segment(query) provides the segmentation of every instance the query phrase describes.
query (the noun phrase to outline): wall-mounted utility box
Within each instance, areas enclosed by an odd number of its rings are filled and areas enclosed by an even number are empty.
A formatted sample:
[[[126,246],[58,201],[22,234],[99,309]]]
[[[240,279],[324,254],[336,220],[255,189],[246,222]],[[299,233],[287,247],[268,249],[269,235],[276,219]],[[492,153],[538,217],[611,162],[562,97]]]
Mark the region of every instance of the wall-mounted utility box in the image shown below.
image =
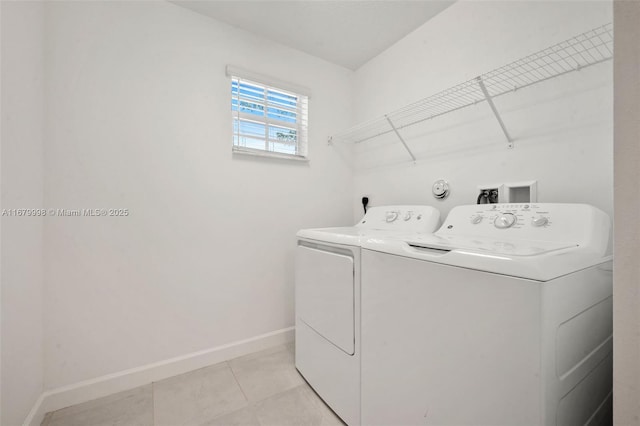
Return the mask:
[[[504,187],[505,203],[516,203],[537,202],[537,181],[533,180],[531,181],[512,183],[508,183],[504,184]]]
[[[475,202],[480,202],[484,200],[485,204],[488,200],[484,197],[480,197],[486,190],[490,195],[489,199],[491,203],[516,203],[537,202],[537,183],[536,179],[531,181],[496,184],[484,184],[478,186],[478,198]],[[497,190],[497,200],[493,195]]]
[[[480,204],[497,203],[503,202],[505,198],[504,191],[504,185],[500,183],[495,183],[491,184],[487,184],[479,185],[478,188],[476,203]]]

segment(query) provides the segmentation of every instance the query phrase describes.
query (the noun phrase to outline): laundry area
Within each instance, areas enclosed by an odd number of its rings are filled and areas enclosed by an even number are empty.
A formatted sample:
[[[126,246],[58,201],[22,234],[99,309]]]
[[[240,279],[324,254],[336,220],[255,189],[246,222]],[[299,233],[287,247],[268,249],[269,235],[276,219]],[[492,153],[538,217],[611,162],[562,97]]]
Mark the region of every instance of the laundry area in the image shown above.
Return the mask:
[[[0,426],[185,425],[385,425],[640,425],[640,293],[638,197],[640,150],[640,4],[632,1],[572,1],[370,0],[364,1],[0,0],[1,85],[0,221]]]

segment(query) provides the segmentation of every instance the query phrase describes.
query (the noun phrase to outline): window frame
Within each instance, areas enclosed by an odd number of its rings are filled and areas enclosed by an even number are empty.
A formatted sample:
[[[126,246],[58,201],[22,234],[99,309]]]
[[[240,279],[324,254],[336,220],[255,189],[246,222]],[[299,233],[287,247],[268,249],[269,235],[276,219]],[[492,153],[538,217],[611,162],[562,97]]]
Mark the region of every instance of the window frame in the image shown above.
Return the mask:
[[[226,69],[226,74],[229,79],[231,91],[231,100],[232,152],[236,154],[245,154],[301,161],[309,161],[308,148],[309,143],[308,132],[308,116],[310,93],[309,89],[273,78],[228,65]],[[241,111],[240,108],[233,109],[235,100],[239,106],[241,100],[240,89],[242,82],[253,84],[264,90],[264,95],[256,102],[265,111],[263,116]],[[236,137],[240,137],[240,121],[247,122],[254,122],[264,127],[265,135],[254,135],[255,141],[264,141],[265,149],[242,146],[236,143]],[[294,96],[296,100],[296,108],[287,108],[281,104],[275,105],[279,111],[290,112],[297,114],[295,122],[269,117],[268,109],[273,108],[275,104],[269,104],[268,100],[269,94],[274,92],[287,96]],[[277,142],[269,135],[274,129],[295,130],[296,134],[296,141],[291,145],[295,147],[295,153],[281,152],[269,149],[269,144]],[[236,92],[237,97],[234,93],[234,82],[237,82]]]

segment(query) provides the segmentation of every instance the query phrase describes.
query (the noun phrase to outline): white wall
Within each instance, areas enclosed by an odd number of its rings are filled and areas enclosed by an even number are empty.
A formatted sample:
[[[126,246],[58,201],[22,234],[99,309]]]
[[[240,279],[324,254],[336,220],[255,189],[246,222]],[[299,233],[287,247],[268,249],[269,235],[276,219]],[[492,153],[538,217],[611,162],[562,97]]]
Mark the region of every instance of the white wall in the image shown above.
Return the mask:
[[[495,99],[496,104],[509,131],[515,140],[515,149],[507,149],[505,139],[487,104],[482,104],[426,122],[403,133],[420,160],[414,165],[399,143],[392,137],[359,144],[354,200],[367,193],[373,205],[397,203],[427,203],[440,208],[444,216],[454,205],[475,203],[478,184],[538,180],[538,202],[585,202],[595,205],[612,216],[612,63],[608,62]],[[456,3],[358,70],[355,77],[355,111],[357,121],[373,118],[440,91],[612,20],[611,2],[460,2]],[[436,201],[431,194],[431,184],[440,177],[449,180],[452,195],[445,201]]]
[[[393,203],[429,203],[441,208],[445,215],[453,205],[473,202],[477,183],[539,179],[539,201],[589,202],[612,214],[612,111],[611,64],[603,64],[517,94],[496,101],[516,142],[516,149],[507,150],[497,125],[485,105],[428,124],[406,135],[422,161],[381,166],[407,158],[398,143],[361,144],[354,185],[342,146],[326,147],[326,136],[357,121],[377,116],[612,19],[609,2],[458,2],[359,70],[354,77],[351,72],[167,3],[142,2],[50,2],[46,7],[46,99],[42,93],[42,10],[40,4],[2,2],[2,208],[42,205],[42,108],[45,103],[44,206],[52,208],[123,207],[132,211],[128,218],[47,218],[44,222],[45,313],[44,370],[42,356],[42,220],[2,222],[2,425],[20,422],[42,390],[42,374],[49,389],[277,330],[293,324],[293,254],[295,230],[304,227],[346,225],[360,215],[359,197],[368,193],[374,205]],[[232,156],[230,147],[229,82],[223,72],[229,63],[312,88],[310,165]],[[436,203],[429,193],[433,180],[443,177],[450,181],[453,195],[444,203]]]
[[[351,222],[353,189],[350,170],[341,153],[326,146],[326,136],[350,123],[352,72],[165,2],[122,2],[51,2],[47,9],[46,69],[47,141],[45,153],[45,205],[54,208],[129,208],[129,218],[47,218],[45,224],[46,309],[45,314],[46,387],[52,388],[236,341],[293,325],[293,255],[297,228],[346,224]],[[311,88],[309,164],[231,155],[230,81],[224,76],[227,63]]]
[[[43,6],[42,2],[0,2],[1,14],[1,107],[2,113],[1,136],[1,205],[2,209],[42,208],[43,190]],[[43,386],[43,281],[42,241],[43,219],[35,217],[13,217],[3,216],[1,242],[1,336],[2,340],[0,374],[1,389],[0,424],[8,426],[21,424],[42,392]]]
[[[638,185],[640,181],[640,77],[637,72],[640,67],[640,3],[633,1],[616,1],[614,6],[616,30],[615,42],[616,48],[615,71],[615,216],[614,305],[614,425],[640,425],[640,313],[638,309],[640,302],[640,264],[637,259],[640,248],[640,229],[637,213],[640,209],[640,193]]]

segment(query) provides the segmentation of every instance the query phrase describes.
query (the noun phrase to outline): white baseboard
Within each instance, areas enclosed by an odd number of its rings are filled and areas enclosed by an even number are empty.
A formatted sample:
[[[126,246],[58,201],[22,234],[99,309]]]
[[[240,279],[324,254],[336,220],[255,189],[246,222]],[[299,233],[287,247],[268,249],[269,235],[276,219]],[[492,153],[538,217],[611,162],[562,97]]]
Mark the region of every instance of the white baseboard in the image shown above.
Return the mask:
[[[24,426],[39,426],[43,420],[46,413],[130,389],[238,357],[275,346],[293,341],[294,337],[294,326],[240,341],[192,353],[166,360],[57,388],[45,391],[40,397],[25,420]]]

